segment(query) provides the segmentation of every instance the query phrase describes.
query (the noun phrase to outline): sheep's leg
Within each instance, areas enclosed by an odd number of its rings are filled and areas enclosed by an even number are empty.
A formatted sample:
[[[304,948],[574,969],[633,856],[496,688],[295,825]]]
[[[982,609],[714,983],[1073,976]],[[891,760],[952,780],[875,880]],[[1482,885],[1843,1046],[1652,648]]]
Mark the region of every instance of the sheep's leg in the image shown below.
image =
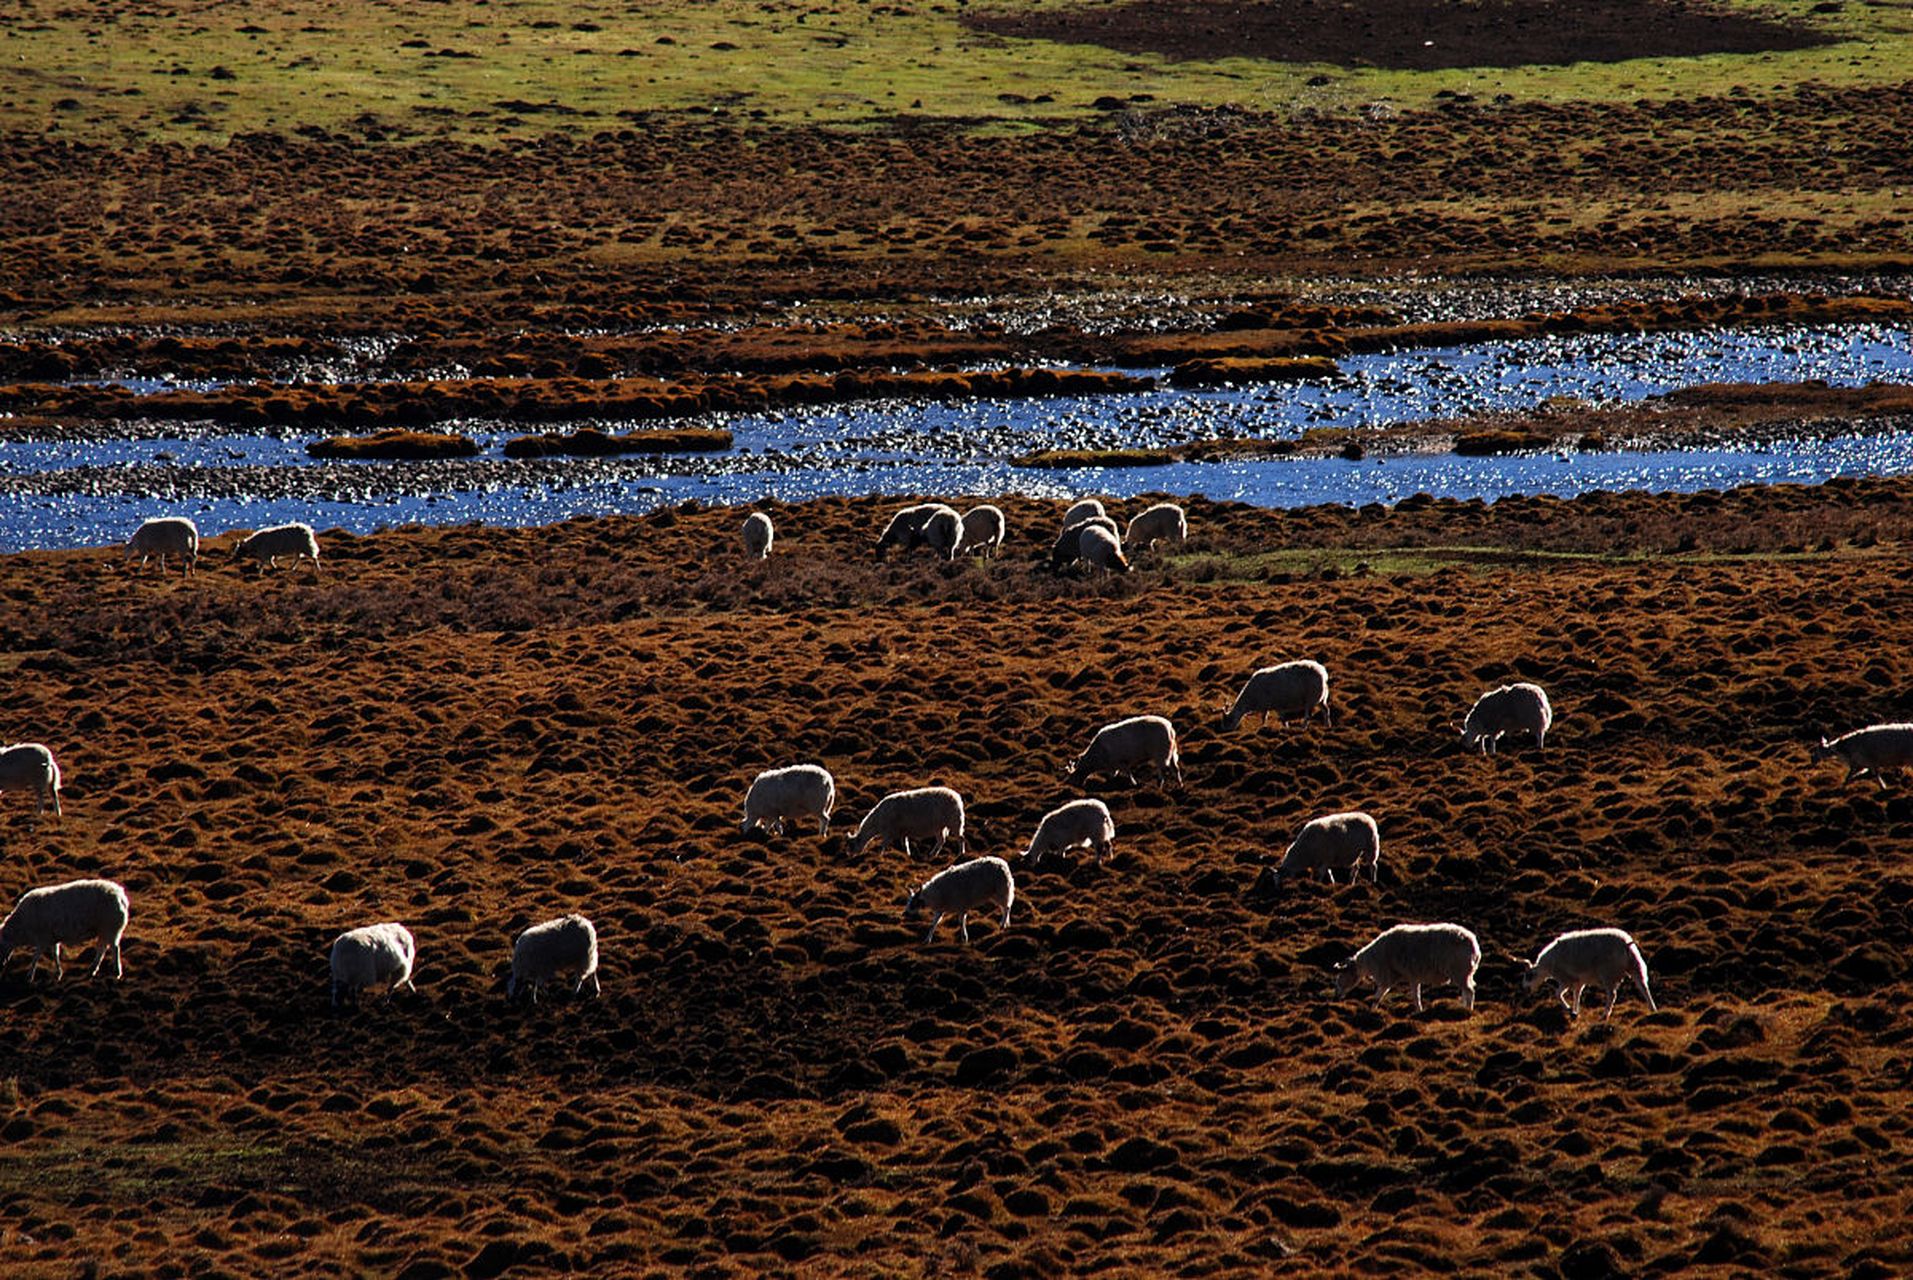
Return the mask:
[[[967,837],[960,832],[958,835],[958,855],[961,857],[967,857]]]
[[[935,932],[943,917],[942,913],[938,913],[932,919],[925,938],[925,943],[932,943],[934,940]]]
[[[1328,702],[1324,701],[1320,706],[1324,721],[1325,727],[1332,727],[1332,713],[1331,708]]]
[[[63,974],[62,945],[59,941],[55,941],[52,948],[52,952],[55,965],[55,982],[63,981]]]
[[[1414,999],[1415,1008],[1418,1013],[1426,1011],[1422,996],[1422,984],[1418,982],[1413,984],[1412,991]]]
[[[910,844],[909,837],[905,836],[901,838],[901,843],[903,850],[907,857],[914,856]]]
[[[946,845],[948,837],[948,828],[938,830],[936,843],[930,852],[930,856],[933,858],[940,854]]]
[[[819,837],[827,835],[830,819],[830,813],[827,811],[820,815],[819,822],[818,831]]]
[[[1883,771],[1875,768],[1873,775],[1880,790],[1884,791],[1888,789],[1884,777]]]
[[[1564,984],[1557,989],[1557,998],[1565,1010],[1574,1012],[1567,986]]]
[[[1536,728],[1535,733],[1535,745],[1537,750],[1544,748],[1545,729]]]
[[[590,976],[590,981],[593,988],[593,994],[595,999],[601,995],[601,985],[596,971],[594,970]]]
[[[1575,986],[1571,1012],[1577,1019],[1581,1011],[1584,991],[1587,984],[1578,982]]]
[[[1472,978],[1463,986],[1461,996],[1462,1002],[1465,1009],[1471,1012],[1475,1003],[1476,987]]]
[[[1611,1020],[1612,1013],[1622,989],[1622,982],[1616,981],[1610,991],[1610,997],[1603,1021]]]
[[[412,978],[409,974],[397,985],[404,988],[409,993],[415,995],[417,994]],[[394,990],[398,989],[395,986]]]
[[[1377,1007],[1381,1007],[1385,998],[1393,989],[1393,985],[1385,985],[1377,981],[1377,994],[1374,1002]]]
[[[1171,762],[1176,779],[1178,789],[1183,788],[1185,784],[1183,773],[1180,767],[1179,758]]]
[[[1010,925],[1012,904],[1006,903],[1004,906],[1004,912],[999,926],[1006,929]]]
[[[1265,729],[1270,717],[1270,713],[1267,709],[1262,712],[1262,717],[1259,726]]]
[[[108,943],[103,939],[99,939],[96,944],[97,950],[95,962],[89,974],[89,980],[97,977],[108,950]]]
[[[1113,853],[1113,841],[1105,841],[1100,844],[1098,852],[1098,860],[1099,864],[1107,860]]]
[[[1864,772],[1858,765],[1850,765],[1848,774],[1843,779],[1843,785],[1848,784]]]
[[[37,969],[44,952],[44,948],[36,948],[34,955],[34,959],[29,971],[28,980],[30,986],[37,975]]]
[[[967,927],[967,920],[968,912],[964,912],[959,917],[959,929],[962,940],[965,944],[969,944],[971,940]]]

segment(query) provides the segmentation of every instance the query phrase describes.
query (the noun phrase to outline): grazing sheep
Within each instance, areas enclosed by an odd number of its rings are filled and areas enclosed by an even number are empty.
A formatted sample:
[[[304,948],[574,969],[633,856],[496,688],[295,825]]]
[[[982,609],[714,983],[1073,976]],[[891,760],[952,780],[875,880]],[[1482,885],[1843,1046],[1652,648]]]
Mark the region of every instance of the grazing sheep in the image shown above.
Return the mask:
[[[920,543],[928,547],[947,561],[954,559],[961,547],[964,529],[963,518],[952,508],[939,503],[925,520],[919,532]]]
[[[1454,984],[1460,988],[1463,1007],[1472,1011],[1475,998],[1475,975],[1480,961],[1480,947],[1475,934],[1459,925],[1445,924],[1400,924],[1380,934],[1351,958],[1334,966],[1336,995],[1343,996],[1366,980],[1377,987],[1376,1004],[1380,1005],[1387,994],[1398,986],[1411,988],[1417,1012],[1423,1011],[1422,988]]]
[[[854,856],[859,854],[874,840],[879,851],[890,846],[900,846],[907,856],[913,854],[910,841],[937,841],[930,852],[933,857],[944,848],[947,838],[953,833],[957,840],[959,854],[967,853],[964,801],[959,793],[947,787],[934,786],[890,793],[882,798],[863,820],[849,841],[848,852]]]
[[[1033,867],[1038,866],[1047,854],[1085,846],[1095,847],[1099,864],[1112,854],[1115,829],[1109,809],[1101,800],[1089,798],[1069,802],[1043,815],[1023,855]]]
[[[1377,883],[1379,858],[1379,827],[1371,815],[1355,811],[1332,814],[1314,819],[1302,827],[1271,875],[1265,870],[1267,888],[1278,888],[1288,880],[1320,869],[1331,884],[1335,883],[1335,870],[1349,871],[1353,882],[1365,867],[1371,884]]]
[[[320,572],[319,551],[314,530],[307,524],[295,522],[258,530],[242,540],[235,548],[234,557],[239,560],[251,559],[258,562],[262,575],[283,556],[309,559],[316,575]]]
[[[1658,1009],[1650,990],[1644,957],[1629,934],[1614,927],[1565,932],[1549,943],[1529,965],[1523,986],[1531,992],[1545,980],[1558,984],[1557,996],[1575,1018],[1580,1015],[1583,992],[1590,985],[1610,994],[1604,1021],[1610,1019],[1624,982],[1633,982],[1646,1000],[1651,1011]],[[1574,991],[1570,1002],[1569,987]]]
[[[1114,521],[1105,516],[1092,516],[1075,524],[1064,526],[1052,547],[1050,561],[1052,569],[1060,570],[1082,559],[1082,539],[1091,528],[1104,530],[1111,538],[1120,539],[1119,531]]]
[[[1075,501],[1065,512],[1062,522],[1062,527],[1067,528],[1091,518],[1106,518],[1106,511],[1102,502],[1095,498],[1086,498]]]
[[[936,929],[945,915],[958,915],[961,938],[966,944],[970,942],[966,918],[971,912],[997,906],[1002,908],[1001,929],[1009,926],[1015,894],[1013,878],[1009,864],[1001,857],[985,856],[954,865],[937,874],[908,896],[904,910],[904,919],[912,919],[921,911],[932,916],[925,943],[933,941]]]
[[[1133,551],[1147,551],[1158,539],[1185,540],[1187,536],[1186,513],[1180,505],[1165,502],[1151,506],[1132,519],[1123,537],[1123,543]]]
[[[768,558],[774,541],[774,526],[769,516],[761,512],[753,512],[742,525],[742,540],[748,556],[760,560]]]
[[[29,891],[21,896],[11,913],[0,924],[0,969],[16,948],[32,948],[35,957],[27,979],[31,984],[43,955],[53,956],[56,983],[64,977],[60,946],[94,943],[98,949],[91,975],[96,977],[109,950],[115,962],[114,979],[122,978],[121,940],[130,915],[128,895],[121,884],[105,879],[83,879]]]
[[[412,979],[416,950],[413,935],[399,922],[386,922],[353,929],[337,936],[330,953],[332,1007],[338,1007],[342,1002],[355,1003],[360,989],[376,986],[393,991],[402,986],[416,995]]]
[[[1883,774],[1889,770],[1903,771],[1913,766],[1913,723],[1886,723],[1855,730],[1829,741],[1823,735],[1820,742],[1809,747],[1810,761],[1817,762],[1836,755],[1850,767],[1843,783],[1871,773],[1882,790],[1887,789]]]
[[[1003,512],[992,504],[983,504],[973,508],[962,516],[962,534],[961,549],[964,553],[992,558],[997,554],[1006,537],[1007,523]]]
[[[1222,716],[1221,727],[1225,732],[1235,730],[1246,716],[1260,712],[1264,726],[1272,712],[1277,715],[1279,725],[1285,728],[1298,716],[1305,728],[1319,708],[1326,725],[1332,726],[1327,670],[1320,662],[1301,660],[1260,668],[1252,673],[1231,706]]]
[[[1072,765],[1066,777],[1067,785],[1080,786],[1094,775],[1123,774],[1133,786],[1137,783],[1135,769],[1144,766],[1154,766],[1158,786],[1165,785],[1165,770],[1173,770],[1179,787],[1183,784],[1176,733],[1170,721],[1161,716],[1139,715],[1106,725],[1096,733],[1088,747]]]
[[[929,522],[943,512],[950,512],[956,519],[955,536],[961,537],[961,519],[946,505],[935,501],[903,508],[894,514],[876,544],[875,555],[881,560],[892,546],[907,551],[927,543],[925,532]],[[948,551],[947,546],[937,546],[938,551]]]
[[[1516,732],[1532,734],[1537,750],[1542,747],[1552,720],[1551,706],[1545,691],[1535,684],[1522,682],[1502,686],[1482,694],[1470,710],[1461,731],[1463,749],[1478,749],[1484,754],[1495,755],[1499,738],[1505,733]]]
[[[37,823],[49,801],[56,816],[62,813],[59,793],[61,786],[61,772],[50,749],[41,743],[17,743],[0,749],[0,792],[33,790],[37,799],[33,819]]]
[[[520,986],[529,986],[533,1003],[537,1002],[541,986],[561,974],[575,971],[578,975],[571,992],[577,996],[587,980],[592,984],[594,997],[602,993],[597,973],[599,956],[596,931],[591,921],[582,915],[574,913],[526,928],[514,942],[511,976],[508,985],[508,998],[515,998]]]
[[[195,525],[190,519],[180,517],[162,517],[145,520],[127,541],[123,562],[138,553],[140,560],[139,567],[143,569],[149,557],[158,556],[158,570],[164,574],[166,558],[170,555],[180,561],[184,575],[189,576],[195,566],[198,555],[199,534]]]
[[[1102,528],[1091,525],[1083,527],[1079,536],[1079,551],[1082,561],[1106,573],[1130,571],[1130,566],[1116,537]]]
[[[819,836],[827,833],[836,795],[835,780],[828,770],[816,764],[800,764],[761,772],[754,779],[745,797],[742,830],[748,832],[755,826],[762,825],[778,836],[785,832],[787,822],[797,819],[817,819]]]

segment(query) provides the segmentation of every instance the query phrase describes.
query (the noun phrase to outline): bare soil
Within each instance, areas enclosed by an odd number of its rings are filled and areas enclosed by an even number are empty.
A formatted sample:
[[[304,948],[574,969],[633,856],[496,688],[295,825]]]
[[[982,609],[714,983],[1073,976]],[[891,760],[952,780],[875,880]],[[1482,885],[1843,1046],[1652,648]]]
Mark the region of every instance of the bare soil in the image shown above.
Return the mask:
[[[1805,759],[1814,730],[1912,716],[1905,583],[1913,481],[1876,481],[1653,498],[1639,494],[1276,512],[1191,503],[1191,545],[1118,581],[1056,580],[1036,568],[1061,505],[1006,499],[1013,541],[996,567],[868,558],[887,504],[840,499],[773,509],[781,537],[767,565],[741,560],[737,512],[684,510],[539,528],[325,534],[326,573],[244,577],[214,554],[194,581],[127,574],[105,550],[0,557],[0,712],[10,735],[52,742],[66,770],[66,816],[29,832],[20,796],[0,806],[0,878],[9,890],[81,874],[118,876],[133,893],[125,980],[27,989],[19,957],[0,984],[0,1264],[13,1274],[490,1274],[590,1270],[1031,1276],[1097,1269],[1197,1275],[1458,1268],[1467,1273],[1892,1275],[1912,1267],[1905,949],[1913,882],[1891,853],[1913,839],[1913,802]],[[1064,791],[1059,774],[1101,721],[1148,710],[1180,726],[1187,788],[1099,786],[1118,822],[1116,859],[1021,869],[1013,925],[925,945],[897,904],[941,859],[843,852],[848,829],[889,788],[942,781],[970,797],[972,851],[1011,855]],[[1328,966],[1392,922],[1463,921],[1486,947],[1474,1015],[1437,993],[1427,1014],[1332,997]],[[1649,957],[1660,1013],[1628,996],[1608,1024],[1521,992],[1515,962],[1560,929],[1599,922],[1631,929]],[[1272,905],[1243,894],[1303,819],[1349,806],[1376,813],[1385,839],[1380,886],[1306,884]],[[514,931],[575,907],[602,931],[604,997],[509,1008],[500,990]],[[419,936],[419,994],[335,1015],[326,1006],[325,947],[341,928],[396,917]],[[1216,713],[1252,666],[1306,654],[1335,673],[1336,727],[1218,733]],[[740,796],[756,769],[811,758],[836,770],[840,812],[829,837],[739,835]],[[1482,687],[1518,676],[1547,684],[1559,716],[1546,750],[1462,756],[1452,726]]]
[[[1266,0],[1241,4],[1229,0],[1104,0],[1098,3],[1000,11],[966,10],[964,25],[1005,36],[1095,45],[1177,59],[1263,58],[1278,61],[1411,70],[1599,62],[1804,48],[1839,40],[1806,24],[1763,20],[1716,5],[1675,0],[1506,0],[1393,0],[1360,4],[1339,0]]]

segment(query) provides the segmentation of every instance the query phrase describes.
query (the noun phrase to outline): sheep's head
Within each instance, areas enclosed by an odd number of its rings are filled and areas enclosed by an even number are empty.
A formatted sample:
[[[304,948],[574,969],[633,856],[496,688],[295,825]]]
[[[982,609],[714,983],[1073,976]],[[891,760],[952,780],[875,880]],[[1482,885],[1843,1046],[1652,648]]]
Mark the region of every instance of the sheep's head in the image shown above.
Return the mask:
[[[1278,893],[1284,882],[1280,867],[1264,865],[1247,892],[1248,897],[1273,897]]]
[[[1823,734],[1818,743],[1809,743],[1809,752],[1810,762],[1816,763],[1826,759],[1834,754],[1832,744]]]
[[[903,909],[903,918],[907,920],[917,916],[922,908],[921,889],[909,892],[906,897]]]
[[[1231,732],[1238,728],[1243,718],[1243,713],[1237,710],[1235,704],[1221,709],[1220,714],[1220,729],[1225,732]]]
[[[1545,978],[1545,972],[1532,961],[1522,961],[1527,967],[1523,980],[1524,990],[1531,992],[1535,990]]]
[[[1352,958],[1336,964],[1333,968],[1335,976],[1335,989],[1338,997],[1344,996],[1361,982],[1361,972],[1355,967]]]

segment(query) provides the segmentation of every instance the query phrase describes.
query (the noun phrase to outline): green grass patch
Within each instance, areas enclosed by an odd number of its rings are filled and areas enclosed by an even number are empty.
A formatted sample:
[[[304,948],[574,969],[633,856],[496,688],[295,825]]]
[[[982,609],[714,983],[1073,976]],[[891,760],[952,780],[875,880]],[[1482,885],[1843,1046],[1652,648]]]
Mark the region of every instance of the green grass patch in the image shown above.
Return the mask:
[[[1850,5],[1838,14],[1814,14],[1812,0],[1726,0],[1735,12],[1807,22],[1843,37],[1842,43],[1792,51],[1509,68],[1397,71],[1233,58],[1183,61],[1091,45],[1008,38],[964,28],[957,4],[873,8],[844,0],[807,4],[729,0],[675,0],[586,11],[558,0],[371,5],[352,0],[235,0],[215,7],[158,0],[120,9],[103,29],[93,6],[46,7],[0,19],[9,56],[0,72],[0,129],[114,143],[141,138],[203,139],[313,125],[381,136],[433,134],[472,138],[639,127],[644,112],[697,109],[777,122],[856,126],[912,115],[964,119],[986,129],[1016,130],[1099,116],[1098,98],[1150,107],[1232,105],[1259,112],[1349,115],[1432,104],[1439,93],[1552,101],[1631,102],[1635,99],[1771,92],[1812,80],[1828,87],[1898,83],[1913,60],[1913,12],[1889,6]],[[996,0],[999,11],[1033,7],[1032,0]]]

